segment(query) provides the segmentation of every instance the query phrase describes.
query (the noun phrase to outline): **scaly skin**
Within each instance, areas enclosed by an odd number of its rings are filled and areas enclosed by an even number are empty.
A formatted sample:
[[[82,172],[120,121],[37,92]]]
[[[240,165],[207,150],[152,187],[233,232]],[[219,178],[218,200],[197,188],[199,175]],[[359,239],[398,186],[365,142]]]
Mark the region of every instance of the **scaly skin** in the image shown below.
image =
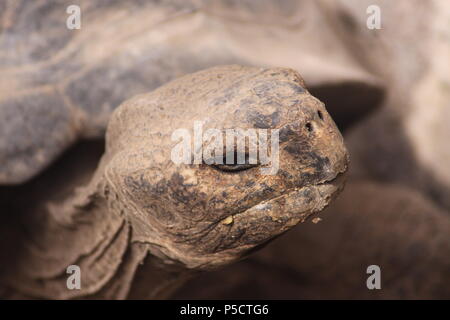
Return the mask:
[[[14,228],[10,223],[2,241],[19,241],[18,256],[2,271],[3,292],[9,297],[60,298],[163,298],[197,271],[212,269],[235,261],[327,206],[343,187],[343,176],[347,169],[348,155],[342,137],[322,103],[308,93],[299,74],[293,70],[280,68],[266,69],[233,65],[212,68],[177,79],[150,93],[137,96],[125,102],[113,113],[106,133],[106,150],[94,175],[87,186],[77,189],[76,193],[61,201],[44,205]],[[224,171],[206,164],[175,164],[171,159],[171,151],[176,143],[171,138],[173,131],[181,128],[192,129],[195,121],[204,121],[203,129],[256,128],[279,129],[279,171],[274,175],[263,175],[258,166],[237,172]],[[67,290],[65,269],[72,264],[80,265],[82,273],[81,290]]]

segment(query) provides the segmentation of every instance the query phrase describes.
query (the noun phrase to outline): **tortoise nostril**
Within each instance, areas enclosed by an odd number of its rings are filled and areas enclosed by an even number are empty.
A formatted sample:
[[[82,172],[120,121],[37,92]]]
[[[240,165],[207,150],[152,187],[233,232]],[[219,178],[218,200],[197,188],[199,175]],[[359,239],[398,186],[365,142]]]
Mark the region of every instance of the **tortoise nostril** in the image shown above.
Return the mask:
[[[323,120],[323,115],[321,111],[319,110],[318,109],[317,113],[320,119]]]
[[[305,126],[308,131],[311,132],[313,131],[313,127],[311,123],[309,121]]]

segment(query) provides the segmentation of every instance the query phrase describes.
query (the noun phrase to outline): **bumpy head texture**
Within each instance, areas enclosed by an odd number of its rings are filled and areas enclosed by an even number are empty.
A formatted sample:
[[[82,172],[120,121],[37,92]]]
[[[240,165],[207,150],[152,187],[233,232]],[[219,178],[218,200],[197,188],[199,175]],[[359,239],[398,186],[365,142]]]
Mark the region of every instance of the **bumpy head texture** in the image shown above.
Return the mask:
[[[133,229],[133,240],[152,244],[152,253],[167,261],[181,262],[190,268],[208,268],[237,259],[255,247],[280,234],[326,206],[342,187],[342,175],[347,169],[348,155],[341,135],[321,102],[308,93],[299,74],[293,70],[280,68],[266,69],[233,65],[216,67],[180,78],[151,93],[137,96],[125,102],[114,112],[107,131],[107,149],[98,172],[107,182],[109,206],[130,221]],[[230,129],[266,129],[270,138],[278,128],[278,171],[274,174],[266,174],[260,169],[271,164],[241,166],[213,165],[205,163],[195,164],[175,163],[171,154],[183,138],[174,139],[174,132],[178,130],[191,137],[191,160],[199,146],[194,146],[195,124],[202,121],[202,130],[215,129],[221,132]],[[212,140],[206,140],[202,142],[203,153]],[[268,154],[276,152],[269,143]],[[231,151],[224,148],[224,155]]]

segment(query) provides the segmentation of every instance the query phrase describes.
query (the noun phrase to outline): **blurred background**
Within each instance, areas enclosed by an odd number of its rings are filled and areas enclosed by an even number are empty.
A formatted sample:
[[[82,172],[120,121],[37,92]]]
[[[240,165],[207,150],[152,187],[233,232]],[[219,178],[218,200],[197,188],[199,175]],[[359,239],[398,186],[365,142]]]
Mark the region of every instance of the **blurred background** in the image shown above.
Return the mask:
[[[95,169],[103,150],[103,137],[109,115],[120,103],[136,94],[150,91],[179,76],[216,65],[235,64],[258,66],[290,67],[300,72],[310,92],[324,102],[343,134],[351,156],[351,165],[346,188],[336,202],[319,215],[321,219],[302,223],[246,260],[217,271],[201,274],[178,291],[173,298],[195,299],[224,298],[319,299],[450,299],[450,1],[384,0],[247,0],[99,1],[53,0],[39,1],[1,0],[0,7],[0,210],[7,224],[8,216],[26,213],[39,203],[64,196],[73,185],[84,182]],[[381,268],[381,290],[368,290],[366,270],[372,264]],[[65,12],[72,4],[81,7],[80,25],[67,18],[76,11]]]

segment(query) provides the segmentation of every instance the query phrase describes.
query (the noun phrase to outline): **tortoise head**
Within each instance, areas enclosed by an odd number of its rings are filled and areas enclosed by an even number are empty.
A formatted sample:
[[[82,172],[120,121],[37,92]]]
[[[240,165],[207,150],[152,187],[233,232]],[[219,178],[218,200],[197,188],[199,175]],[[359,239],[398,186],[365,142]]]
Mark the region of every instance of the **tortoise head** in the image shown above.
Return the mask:
[[[137,96],[123,103],[112,116],[107,133],[107,150],[101,167],[104,176],[116,196],[111,205],[129,220],[133,229],[133,239],[152,244],[152,253],[165,260],[181,262],[189,268],[209,268],[237,259],[324,208],[343,187],[342,175],[347,171],[348,156],[341,134],[321,102],[308,93],[299,74],[291,69],[265,69],[235,66],[223,66],[206,70],[180,78],[148,94]]]

